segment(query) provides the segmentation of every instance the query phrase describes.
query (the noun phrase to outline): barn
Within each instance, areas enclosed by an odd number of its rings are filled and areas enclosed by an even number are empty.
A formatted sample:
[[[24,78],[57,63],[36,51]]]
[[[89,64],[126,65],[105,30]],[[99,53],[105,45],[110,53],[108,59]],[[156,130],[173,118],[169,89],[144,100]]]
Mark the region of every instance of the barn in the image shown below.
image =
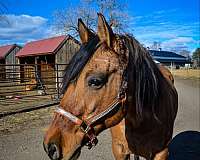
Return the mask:
[[[0,79],[5,79],[5,77],[10,78],[14,77],[13,76],[13,74],[11,73],[15,68],[14,64],[16,64],[16,60],[15,56],[17,52],[21,49],[21,46],[20,46],[16,44],[12,44],[10,45],[0,46]]]
[[[191,60],[188,58],[181,55],[177,54],[173,52],[168,51],[156,50],[149,50],[149,51],[151,55],[155,60],[168,66],[172,66],[170,65],[177,66],[185,66],[183,65],[187,64],[191,63]]]
[[[63,72],[64,69],[71,59],[74,54],[79,49],[80,45],[78,41],[71,36],[69,35],[61,35],[63,36],[51,37],[53,38],[44,39],[27,43],[16,55],[18,59],[18,63],[21,65],[20,70],[20,78],[23,83],[24,81],[22,80],[31,79],[42,80],[43,82],[48,81],[52,81],[60,82]]]

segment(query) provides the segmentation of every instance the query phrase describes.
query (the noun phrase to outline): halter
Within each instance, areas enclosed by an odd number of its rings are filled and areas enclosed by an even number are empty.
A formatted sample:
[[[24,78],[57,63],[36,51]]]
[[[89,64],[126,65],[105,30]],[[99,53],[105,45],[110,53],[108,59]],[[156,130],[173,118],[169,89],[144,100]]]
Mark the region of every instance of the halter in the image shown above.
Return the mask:
[[[56,107],[55,112],[67,118],[71,121],[76,125],[78,125],[81,130],[89,140],[86,144],[87,147],[88,145],[88,149],[90,149],[98,143],[98,140],[96,134],[95,136],[95,131],[93,126],[92,125],[104,117],[105,117],[113,111],[121,104],[121,105],[123,108],[126,101],[127,80],[128,79],[124,78],[119,92],[117,96],[112,103],[108,105],[107,109],[95,116],[91,118],[86,118],[86,120],[83,120],[74,115],[69,112],[68,112],[63,109],[59,107],[61,106]]]

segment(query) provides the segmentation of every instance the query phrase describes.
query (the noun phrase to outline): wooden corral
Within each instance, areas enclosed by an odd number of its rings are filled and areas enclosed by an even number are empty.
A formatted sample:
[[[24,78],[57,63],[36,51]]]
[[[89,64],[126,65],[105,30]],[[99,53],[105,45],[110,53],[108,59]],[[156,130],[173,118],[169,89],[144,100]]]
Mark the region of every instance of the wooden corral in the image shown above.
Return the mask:
[[[6,77],[8,79],[12,79],[17,75],[13,75],[12,72],[12,71],[16,69],[17,68],[13,68],[12,64],[16,64],[16,58],[15,56],[17,52],[21,49],[21,47],[15,44],[10,45],[0,46],[0,77],[1,81],[3,78],[3,81]]]
[[[75,53],[76,53],[80,46],[79,42],[75,39],[69,35],[65,36],[64,34],[64,36],[60,36],[41,40],[27,43],[17,54],[16,56],[18,59],[19,64],[26,64],[22,66],[21,66],[20,70],[21,74],[20,73],[20,78],[22,82],[26,81],[26,79],[37,79],[38,82],[38,78],[43,82],[50,82],[52,81],[60,83],[62,78],[63,71],[71,59],[74,54]]]

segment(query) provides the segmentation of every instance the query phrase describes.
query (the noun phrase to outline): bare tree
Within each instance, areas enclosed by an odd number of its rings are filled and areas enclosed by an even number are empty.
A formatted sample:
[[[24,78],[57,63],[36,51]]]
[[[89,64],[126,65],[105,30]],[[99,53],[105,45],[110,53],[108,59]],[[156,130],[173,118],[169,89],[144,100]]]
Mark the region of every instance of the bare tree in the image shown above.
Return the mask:
[[[96,0],[97,6],[98,4],[99,11],[105,15],[108,18],[109,22],[112,26],[115,31],[116,32],[120,33],[121,32],[126,32],[128,27],[128,21],[129,17],[126,11],[127,7],[127,3],[126,5],[125,0],[123,3],[116,0]]]
[[[192,53],[193,67],[195,68],[199,68],[200,66],[200,48],[196,48],[196,50]]]
[[[96,12],[100,12],[104,14],[115,31],[116,32],[120,33],[121,32],[127,32],[128,24],[128,15],[125,11],[126,7],[126,3],[119,3],[119,1],[115,0],[81,0],[80,5],[75,8],[73,7],[68,7],[65,9],[61,11],[60,10],[55,12],[54,17],[54,25],[53,23],[54,28],[57,33],[64,34],[68,33],[74,36],[78,35],[77,34],[77,22],[78,18],[82,18],[82,19],[89,29],[90,28],[91,30],[95,30],[94,27],[96,23],[97,16]]]
[[[185,50],[182,50],[178,53],[181,55],[188,58],[190,57],[190,51],[183,49]]]
[[[150,48],[154,50],[158,50],[161,49],[161,42],[154,41]]]
[[[95,24],[96,16],[95,12],[92,8],[88,7],[88,4],[83,2],[81,2],[81,4],[75,8],[71,7],[68,7],[65,9],[57,11],[54,14],[54,24],[53,24],[55,31],[59,34],[71,34],[71,35],[76,37],[78,32],[77,24],[78,20],[78,18],[81,18],[90,29],[94,29],[93,28]]]

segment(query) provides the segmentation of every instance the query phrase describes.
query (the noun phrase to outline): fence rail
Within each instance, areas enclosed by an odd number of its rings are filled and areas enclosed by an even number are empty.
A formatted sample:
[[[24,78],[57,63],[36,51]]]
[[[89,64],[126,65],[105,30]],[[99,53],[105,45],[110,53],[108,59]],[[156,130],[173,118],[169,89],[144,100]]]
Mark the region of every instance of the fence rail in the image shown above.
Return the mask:
[[[0,115],[9,115],[9,113],[19,111],[22,109],[28,110],[30,108],[34,108],[34,106],[43,106],[41,105],[47,106],[52,103],[53,104],[57,103],[59,100],[60,91],[60,87],[62,82],[63,73],[68,64],[17,64],[13,65],[9,64],[9,65],[0,64]]]

